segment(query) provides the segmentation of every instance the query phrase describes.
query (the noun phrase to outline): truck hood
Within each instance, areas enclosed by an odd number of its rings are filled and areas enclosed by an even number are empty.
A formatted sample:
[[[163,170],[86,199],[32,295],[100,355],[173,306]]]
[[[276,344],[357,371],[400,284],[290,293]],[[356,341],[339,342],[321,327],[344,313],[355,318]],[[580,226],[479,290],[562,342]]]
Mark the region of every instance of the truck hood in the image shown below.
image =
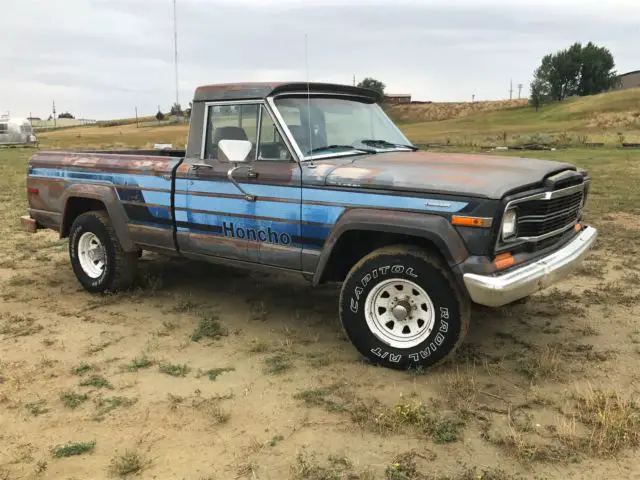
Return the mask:
[[[576,166],[560,162],[523,158],[469,154],[426,152],[390,152],[364,156],[316,161],[314,170],[307,173],[318,183],[323,183],[328,186],[359,187],[448,194],[494,199],[499,199],[509,192],[538,186],[546,177],[564,170],[576,170]]]

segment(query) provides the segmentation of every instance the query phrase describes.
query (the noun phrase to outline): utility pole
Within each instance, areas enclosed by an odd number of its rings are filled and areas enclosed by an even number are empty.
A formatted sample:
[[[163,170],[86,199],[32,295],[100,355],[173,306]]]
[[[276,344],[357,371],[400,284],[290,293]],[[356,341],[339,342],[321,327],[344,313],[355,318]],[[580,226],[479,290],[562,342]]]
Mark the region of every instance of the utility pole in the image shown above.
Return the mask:
[[[174,51],[175,73],[175,77],[176,99],[176,103],[179,104],[179,89],[178,66],[178,46],[177,23],[177,15],[176,0],[173,0],[174,27]]]
[[[357,86],[356,85],[355,73],[353,76],[353,86]]]
[[[137,128],[139,128],[138,115],[138,110],[136,105],[135,109],[135,113],[136,123]]]
[[[57,124],[56,119],[56,112],[55,101],[53,101],[53,116],[54,126],[55,128]]]
[[[512,78],[510,81],[510,86],[509,93],[510,95],[509,99],[512,100],[513,88]]]
[[[475,94],[472,94],[472,104],[475,100]]]
[[[518,91],[518,99],[522,98],[521,97],[521,93],[523,86],[523,84],[521,83],[517,85]]]

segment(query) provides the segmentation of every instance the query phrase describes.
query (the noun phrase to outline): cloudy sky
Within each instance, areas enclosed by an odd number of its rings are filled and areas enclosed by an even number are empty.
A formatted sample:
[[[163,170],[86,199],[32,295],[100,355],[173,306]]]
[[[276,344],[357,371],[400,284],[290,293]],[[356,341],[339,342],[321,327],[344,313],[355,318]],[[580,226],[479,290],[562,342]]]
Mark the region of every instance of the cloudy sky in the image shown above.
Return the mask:
[[[411,93],[415,99],[445,101],[480,99],[508,98],[511,77],[517,94],[516,84],[522,83],[525,96],[532,73],[542,55],[578,41],[593,41],[612,50],[620,73],[640,68],[640,3],[636,0],[619,1],[529,0],[339,0],[178,0],[179,92],[181,103],[186,106],[196,85],[221,82],[305,79],[304,38],[308,34],[308,59],[310,80],[349,83],[369,75],[384,81],[388,93]],[[48,116],[54,99],[58,110],[89,118],[103,119],[133,116],[136,105],[141,114],[154,114],[159,104],[165,109],[175,100],[172,0],[0,0],[0,112],[10,111],[13,116]]]

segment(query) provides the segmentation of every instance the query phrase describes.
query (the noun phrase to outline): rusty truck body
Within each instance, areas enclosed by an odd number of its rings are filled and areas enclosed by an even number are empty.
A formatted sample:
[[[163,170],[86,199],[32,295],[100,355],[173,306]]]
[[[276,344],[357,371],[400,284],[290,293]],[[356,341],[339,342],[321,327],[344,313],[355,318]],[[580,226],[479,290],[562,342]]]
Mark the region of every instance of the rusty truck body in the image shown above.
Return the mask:
[[[314,285],[327,282],[343,282],[338,308],[346,334],[361,353],[376,362],[392,368],[433,365],[453,352],[465,336],[473,303],[494,307],[520,300],[568,275],[581,261],[596,238],[596,229],[581,222],[590,182],[588,173],[566,163],[497,156],[418,151],[379,107],[379,95],[369,90],[333,84],[262,83],[205,86],[196,89],[186,151],[36,152],[30,160],[27,179],[29,215],[22,219],[26,229],[51,228],[68,238],[72,269],[86,290],[100,292],[126,287],[133,281],[140,251],[146,250],[208,261],[299,272]]]

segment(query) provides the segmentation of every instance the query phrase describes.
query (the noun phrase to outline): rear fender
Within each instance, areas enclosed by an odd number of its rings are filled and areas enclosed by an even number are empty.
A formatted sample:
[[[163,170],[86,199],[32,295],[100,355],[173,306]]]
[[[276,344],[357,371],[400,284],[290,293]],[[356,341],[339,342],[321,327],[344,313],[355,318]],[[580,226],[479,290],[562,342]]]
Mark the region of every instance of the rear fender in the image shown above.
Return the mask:
[[[96,200],[102,203],[111,220],[115,232],[124,251],[131,252],[138,250],[135,244],[132,240],[127,227],[128,218],[113,186],[107,185],[84,184],[78,183],[70,186],[65,192],[63,196],[64,211],[60,233],[61,238],[68,235],[68,230],[72,221],[68,218],[70,201],[75,198]]]

